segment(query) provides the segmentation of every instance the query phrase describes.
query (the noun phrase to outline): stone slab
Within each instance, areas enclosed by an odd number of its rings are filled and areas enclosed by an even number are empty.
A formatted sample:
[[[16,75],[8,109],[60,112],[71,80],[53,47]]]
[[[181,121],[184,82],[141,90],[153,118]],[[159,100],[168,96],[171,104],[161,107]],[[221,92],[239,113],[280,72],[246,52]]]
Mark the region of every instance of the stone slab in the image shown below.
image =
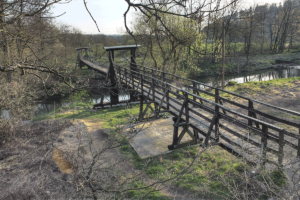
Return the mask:
[[[135,128],[139,133],[132,139],[130,141],[131,146],[132,146],[141,158],[146,158],[159,155],[168,152],[168,145],[172,145],[173,135],[173,128],[174,130],[173,124],[174,124],[171,117],[165,119],[160,119],[148,122],[141,123],[135,126]],[[189,141],[193,139],[186,133],[181,142]],[[181,133],[182,129],[180,126],[179,130],[179,134]],[[193,130],[190,128],[191,132]]]

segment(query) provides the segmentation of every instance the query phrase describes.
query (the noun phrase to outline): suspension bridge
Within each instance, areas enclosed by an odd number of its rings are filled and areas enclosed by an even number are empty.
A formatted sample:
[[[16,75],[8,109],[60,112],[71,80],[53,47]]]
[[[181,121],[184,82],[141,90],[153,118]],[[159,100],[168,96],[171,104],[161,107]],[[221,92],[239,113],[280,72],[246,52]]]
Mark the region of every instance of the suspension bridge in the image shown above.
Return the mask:
[[[130,92],[130,101],[139,101],[140,105],[138,121],[146,120],[146,114],[149,109],[153,114],[152,119],[157,119],[167,112],[173,116],[173,138],[167,148],[170,150],[190,145],[199,144],[204,146],[211,145],[218,145],[223,148],[236,155],[245,157],[251,162],[256,163],[257,157],[265,157],[261,160],[276,164],[283,165],[289,157],[300,157],[300,121],[290,120],[300,118],[300,113],[272,105],[196,81],[178,76],[170,73],[139,65],[136,62],[136,51],[141,45],[130,45],[126,46],[104,47],[108,53],[109,63],[108,67],[102,66],[88,54],[87,47],[81,48],[77,48],[78,54],[78,58],[77,63],[80,68],[84,66],[105,76],[105,81],[106,87],[110,88],[110,105],[114,105],[119,104],[118,92],[120,88],[128,88]],[[131,66],[120,66],[114,62],[115,52],[121,50],[126,50],[130,51],[130,59],[127,59]],[[94,108],[104,106],[103,97],[100,104],[94,104]],[[182,142],[184,135],[190,136],[190,141]],[[270,114],[270,112],[264,112],[264,110],[275,110],[277,114]],[[280,117],[279,113],[286,117]],[[178,132],[180,126],[182,131]]]

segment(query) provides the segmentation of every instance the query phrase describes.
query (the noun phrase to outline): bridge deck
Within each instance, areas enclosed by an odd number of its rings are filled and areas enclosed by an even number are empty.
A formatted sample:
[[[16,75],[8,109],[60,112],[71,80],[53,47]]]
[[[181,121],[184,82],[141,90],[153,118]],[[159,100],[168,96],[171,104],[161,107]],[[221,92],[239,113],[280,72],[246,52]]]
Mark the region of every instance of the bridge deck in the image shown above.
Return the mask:
[[[99,66],[93,63],[92,62],[85,59],[81,58],[81,60],[84,64],[90,68],[91,68],[96,71],[100,73],[105,75],[106,74],[108,73],[108,68]]]

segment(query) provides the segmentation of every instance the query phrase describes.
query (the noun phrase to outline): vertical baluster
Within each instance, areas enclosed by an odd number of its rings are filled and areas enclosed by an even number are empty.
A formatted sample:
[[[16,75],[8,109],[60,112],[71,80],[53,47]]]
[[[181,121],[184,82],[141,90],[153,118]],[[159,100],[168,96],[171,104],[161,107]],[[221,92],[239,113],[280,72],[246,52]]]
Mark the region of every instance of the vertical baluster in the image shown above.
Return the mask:
[[[197,86],[195,82],[193,82],[193,94],[196,94],[196,86]],[[196,101],[196,97],[193,97],[193,100]]]
[[[143,78],[145,78],[141,75],[143,74],[140,75],[141,81],[140,85],[141,83],[141,88],[140,103],[140,108],[139,119],[142,120],[143,108],[143,103],[144,99],[143,92]]]
[[[166,88],[165,77],[165,72],[162,73],[163,78],[162,78],[164,83],[163,86],[164,87],[163,90],[164,94],[166,92]]]
[[[186,92],[184,93],[186,101],[185,107],[185,111],[186,123],[189,123],[189,104],[188,93]]]
[[[131,102],[135,101],[134,92],[135,94],[134,90],[135,90],[134,82],[134,78],[135,74],[134,73],[136,72],[131,71],[130,75],[131,73],[131,79],[132,89],[130,93],[130,97],[131,101],[130,99]]]
[[[217,142],[219,142],[219,113],[220,109],[218,105],[217,104],[215,107],[216,118],[215,123],[215,137],[217,138]],[[215,103],[219,104],[218,103],[219,99],[219,89],[216,88],[215,91]]]
[[[285,130],[284,130],[280,132],[279,133],[279,149],[278,162],[281,168],[282,167],[283,167],[284,149],[283,150],[284,146],[284,138]]]
[[[268,127],[266,125],[262,125],[262,134],[261,138],[262,148],[262,156],[261,160],[262,159],[261,161],[263,168],[265,165],[267,157],[266,156],[267,143],[268,133]]]
[[[152,76],[152,98],[153,104],[155,101],[155,81],[153,77]],[[153,74],[151,75],[153,76]]]
[[[173,127],[174,125],[173,136],[173,140],[172,145],[170,145],[169,147],[169,151],[170,150],[174,149],[174,146],[173,145],[177,145],[178,141],[178,131],[179,127],[176,125],[175,124],[177,123],[178,117],[173,117],[172,119],[174,123]],[[171,149],[170,146],[171,146],[172,146]]]
[[[252,113],[250,109],[254,108],[253,107],[253,102],[250,100],[248,100],[248,106],[249,110],[248,111],[248,115],[249,117],[253,117]],[[250,119],[248,119],[248,126],[252,126],[252,120]]]
[[[167,110],[169,110],[169,89],[167,89],[166,99],[167,105]]]

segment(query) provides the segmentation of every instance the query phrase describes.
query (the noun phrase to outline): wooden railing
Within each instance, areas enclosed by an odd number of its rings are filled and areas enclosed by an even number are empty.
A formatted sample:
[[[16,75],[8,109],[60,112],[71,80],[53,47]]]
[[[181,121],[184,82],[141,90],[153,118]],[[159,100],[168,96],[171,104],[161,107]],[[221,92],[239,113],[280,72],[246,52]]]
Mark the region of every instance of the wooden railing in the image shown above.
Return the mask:
[[[129,85],[148,99],[150,95],[152,102],[161,101],[161,105],[169,111],[170,107],[179,113],[172,113],[180,116],[184,114],[185,123],[189,123],[190,116],[189,113],[192,113],[201,119],[210,123],[209,129],[208,133],[201,133],[206,136],[206,145],[209,137],[217,141],[219,137],[230,143],[234,143],[226,137],[219,134],[219,128],[223,129],[235,136],[249,142],[253,145],[263,149],[264,154],[267,151],[272,153],[278,155],[278,162],[282,164],[284,152],[284,145],[287,145],[296,150],[299,157],[300,153],[300,135],[286,130],[278,126],[265,122],[269,120],[261,120],[257,119],[257,114],[274,121],[297,128],[300,132],[300,124],[276,117],[267,113],[254,109],[254,103],[270,107],[277,110],[296,116],[300,116],[300,113],[275,106],[236,94],[229,91],[217,88],[192,80],[184,78],[168,73],[142,66],[138,66],[133,70],[115,64],[115,68],[120,79],[125,85]],[[224,123],[220,123],[220,119],[224,120],[261,137],[260,143],[228,127]],[[243,99],[248,101],[248,107],[240,103],[220,96],[220,92],[226,93]],[[248,111],[246,115],[224,106],[223,103],[228,103]],[[182,85],[190,90],[184,90],[169,83],[174,82],[174,78],[185,81]],[[197,107],[213,115],[212,118],[202,114],[194,109],[189,108],[189,104]],[[278,150],[268,147],[268,141],[278,144]],[[214,94],[198,87],[201,85],[214,90]],[[214,101],[209,100],[200,96],[201,93],[213,97]],[[215,138],[210,137],[212,126],[215,126]],[[185,109],[184,113],[175,106],[176,104]],[[286,139],[287,136],[294,139]],[[297,145],[293,140],[297,139]],[[190,84],[186,84],[187,80]],[[178,99],[183,100],[178,102]]]
[[[110,57],[110,66],[113,67],[119,82],[129,87],[140,97],[141,105],[145,103],[155,103],[155,112],[158,114],[162,112],[170,112],[175,116],[174,125],[173,146],[179,145],[184,133],[178,136],[178,127],[181,126],[185,127],[190,126],[205,137],[204,145],[207,145],[209,140],[218,142],[220,138],[233,145],[240,146],[242,145],[231,139],[227,135],[220,133],[220,129],[224,130],[232,135],[245,141],[258,148],[263,150],[263,156],[266,156],[266,151],[278,156],[278,163],[282,165],[285,152],[284,148],[288,147],[295,150],[297,156],[300,156],[300,123],[287,120],[255,108],[257,106],[263,106],[291,116],[298,119],[300,113],[275,106],[225,90],[218,88],[193,80],[185,78],[172,74],[132,63],[130,67],[124,67],[115,64]],[[239,98],[242,102],[226,98],[226,95]],[[199,138],[186,130],[196,143]],[[140,111],[140,118],[142,118],[145,112],[141,106]],[[241,131],[254,135],[251,137],[241,133]],[[293,127],[294,133],[285,127]],[[208,95],[209,98],[202,97],[203,94]],[[202,130],[201,126],[206,127],[206,131]],[[259,141],[255,136],[260,136]],[[238,110],[231,108],[235,106]],[[275,125],[270,123],[281,123]],[[146,110],[150,106],[147,104]],[[280,127],[282,124],[285,129]],[[225,102],[228,106],[224,106]],[[234,126],[227,126],[229,124]]]

